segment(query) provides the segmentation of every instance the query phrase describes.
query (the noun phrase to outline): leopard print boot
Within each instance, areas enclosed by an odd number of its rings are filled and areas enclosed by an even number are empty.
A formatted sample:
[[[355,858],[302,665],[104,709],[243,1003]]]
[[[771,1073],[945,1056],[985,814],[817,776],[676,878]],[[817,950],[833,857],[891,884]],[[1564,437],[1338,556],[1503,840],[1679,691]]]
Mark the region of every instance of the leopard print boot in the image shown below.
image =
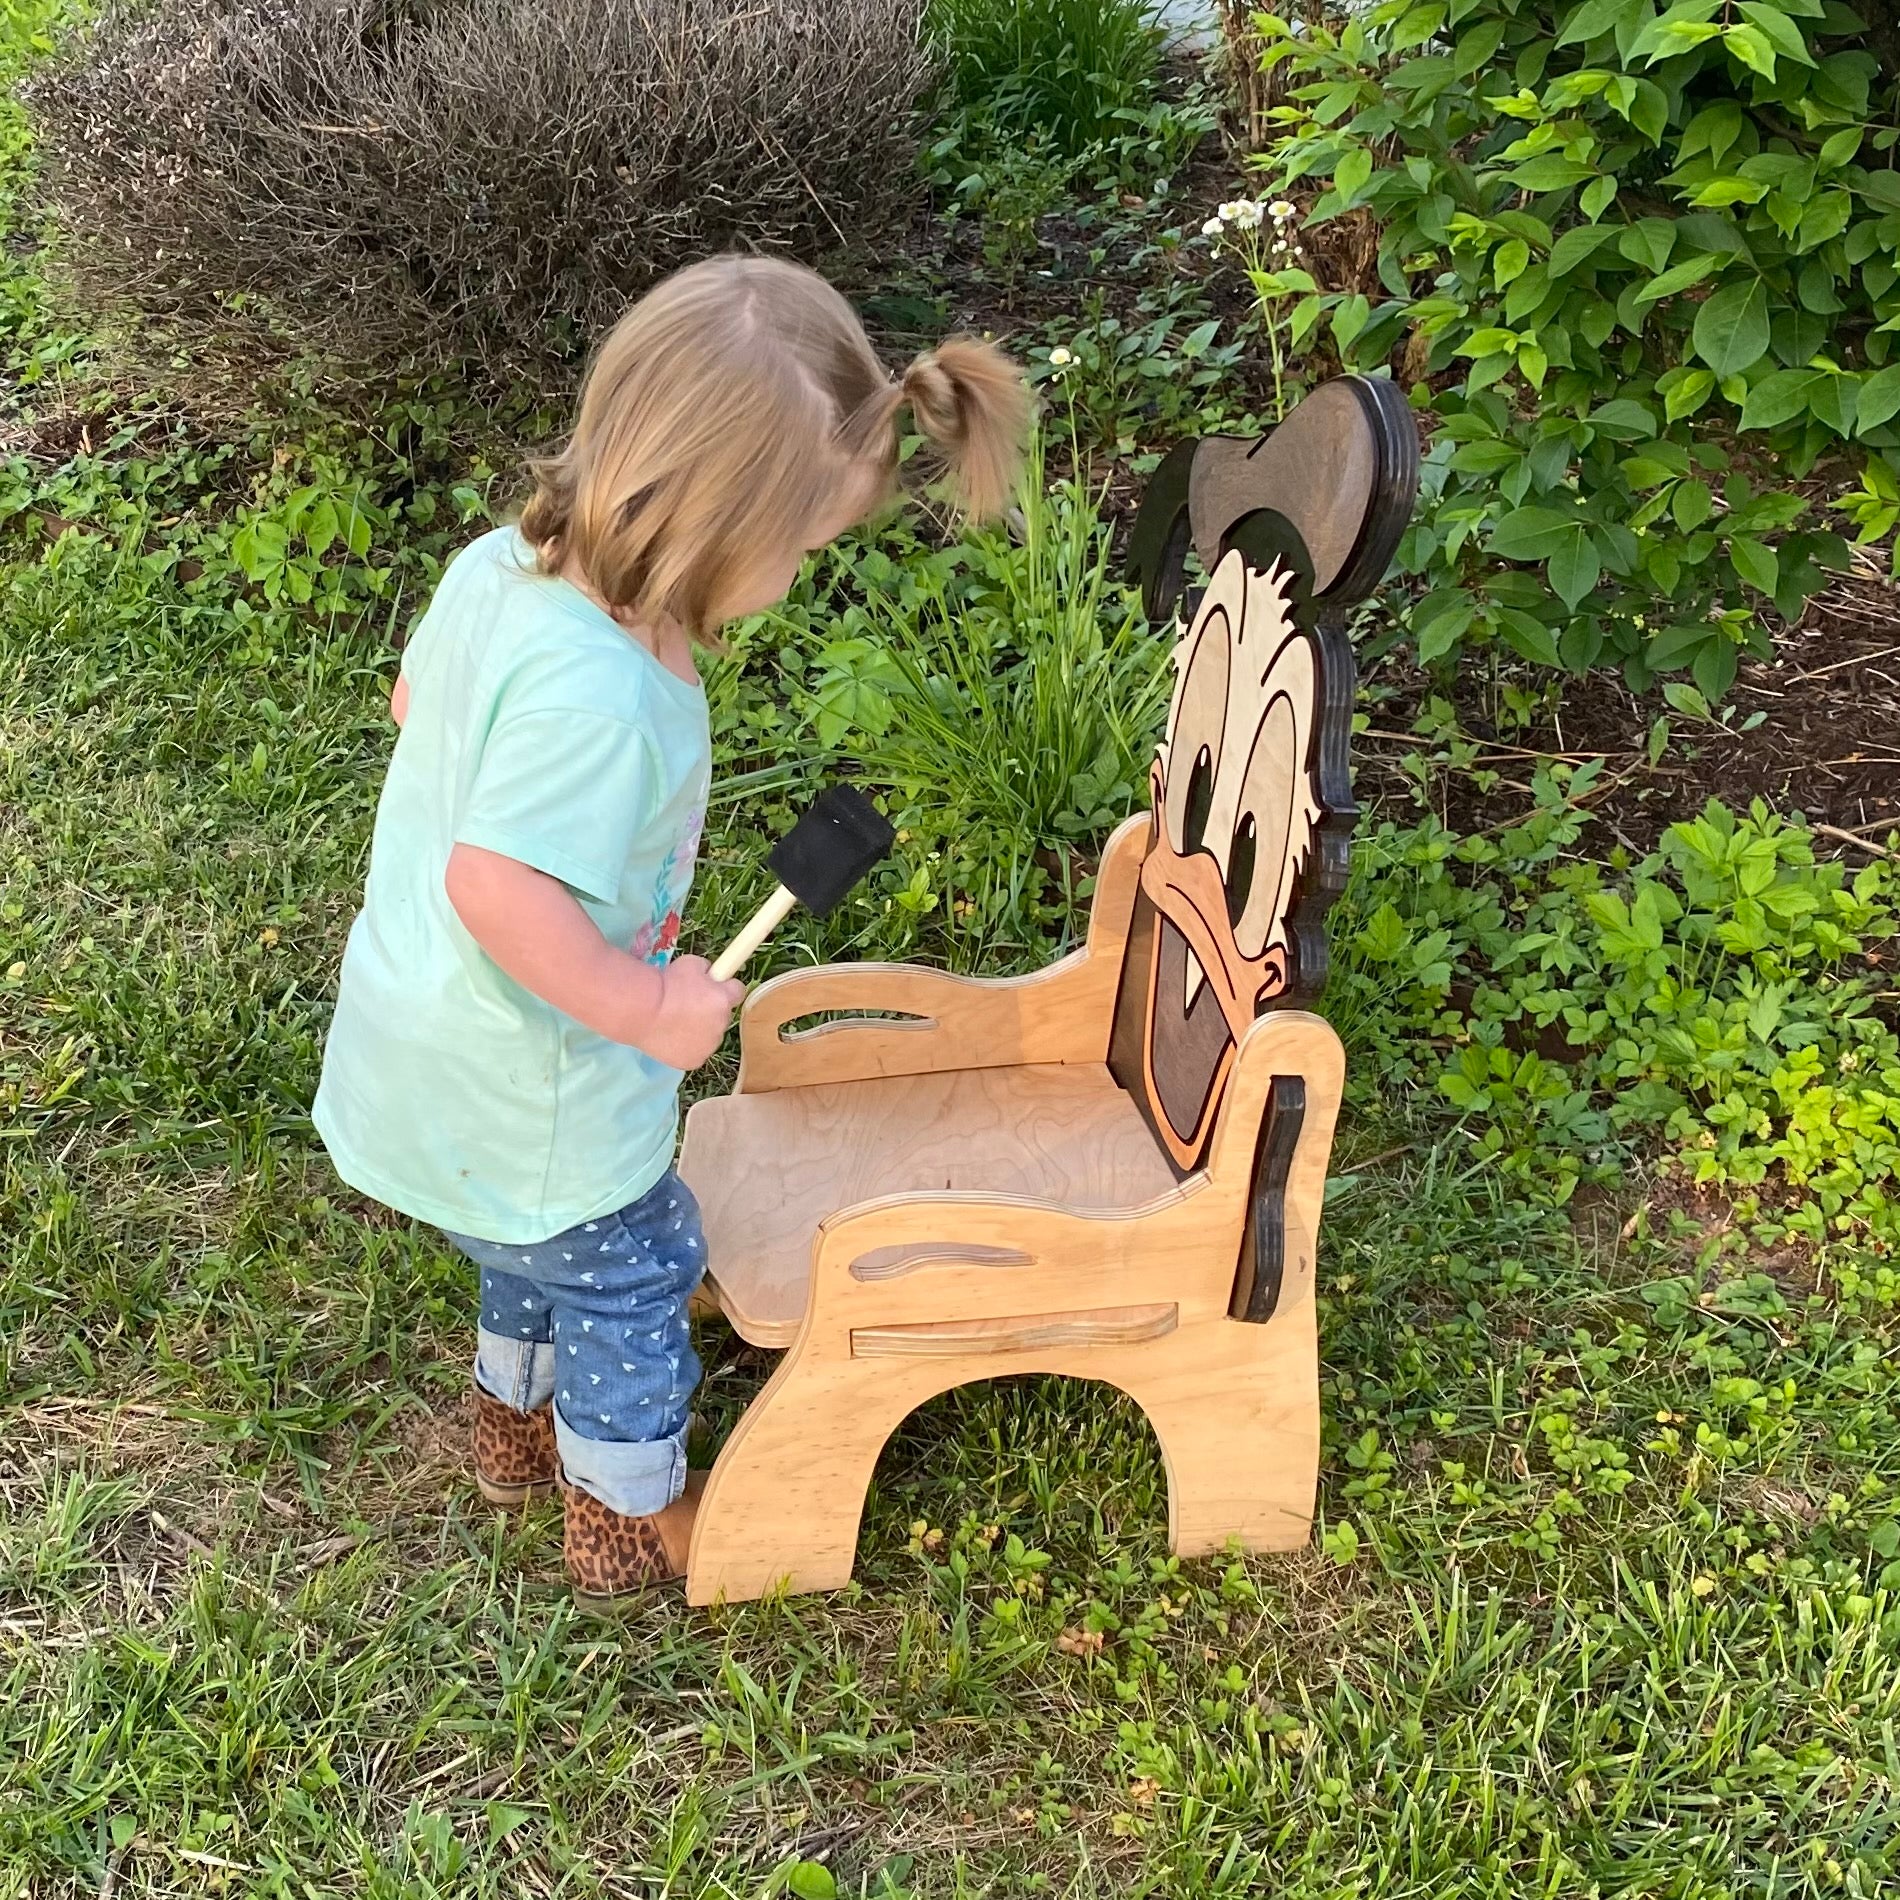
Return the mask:
[[[529,1414],[514,1410],[476,1385],[474,1389],[473,1462],[477,1486],[485,1500],[502,1509],[514,1509],[554,1492],[560,1469],[550,1403]]]
[[[578,1606],[596,1614],[609,1614],[647,1586],[676,1580],[684,1575],[692,1527],[706,1473],[690,1472],[682,1495],[662,1511],[643,1517],[616,1513],[586,1492],[565,1484],[564,1561]]]

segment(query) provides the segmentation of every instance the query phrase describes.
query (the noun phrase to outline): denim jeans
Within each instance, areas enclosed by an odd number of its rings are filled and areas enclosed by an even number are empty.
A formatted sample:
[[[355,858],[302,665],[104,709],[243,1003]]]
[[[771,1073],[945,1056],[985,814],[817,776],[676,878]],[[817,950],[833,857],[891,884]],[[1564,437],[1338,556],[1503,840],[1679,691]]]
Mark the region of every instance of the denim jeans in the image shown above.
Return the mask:
[[[662,1509],[682,1492],[685,1482],[687,1405],[701,1372],[688,1335],[687,1304],[704,1271],[705,1246],[697,1202],[672,1172],[631,1205],[532,1245],[516,1246],[452,1234],[446,1237],[481,1269],[481,1308],[475,1376],[484,1391],[518,1411],[532,1411],[553,1401],[555,1433],[566,1481],[618,1512],[643,1516]]]

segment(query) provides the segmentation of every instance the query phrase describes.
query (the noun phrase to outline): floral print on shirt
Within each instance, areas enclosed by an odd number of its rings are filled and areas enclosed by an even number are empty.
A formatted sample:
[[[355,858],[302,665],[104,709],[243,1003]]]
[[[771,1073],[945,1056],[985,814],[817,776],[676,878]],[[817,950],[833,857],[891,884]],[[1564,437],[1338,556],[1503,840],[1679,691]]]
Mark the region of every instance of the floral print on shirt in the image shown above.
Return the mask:
[[[695,859],[705,817],[704,798],[694,807],[680,835],[661,864],[655,878],[649,921],[638,928],[629,947],[633,955],[662,966],[672,959],[681,929],[681,910],[692,881]]]

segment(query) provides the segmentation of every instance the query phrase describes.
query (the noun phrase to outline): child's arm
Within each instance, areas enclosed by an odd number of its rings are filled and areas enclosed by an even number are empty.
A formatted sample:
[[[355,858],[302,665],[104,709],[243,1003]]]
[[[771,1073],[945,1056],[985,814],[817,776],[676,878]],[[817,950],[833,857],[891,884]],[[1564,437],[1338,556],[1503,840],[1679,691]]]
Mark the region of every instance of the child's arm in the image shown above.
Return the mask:
[[[406,676],[400,674],[392,691],[389,704],[391,717],[400,730],[405,723],[409,700],[409,684]]]
[[[682,956],[663,968],[609,945],[570,890],[558,880],[502,854],[460,842],[453,847],[443,884],[455,913],[484,951],[516,982],[600,1035],[637,1047],[668,1066],[684,1070],[698,1067],[716,1050],[746,989],[742,982],[714,980],[704,959]]]

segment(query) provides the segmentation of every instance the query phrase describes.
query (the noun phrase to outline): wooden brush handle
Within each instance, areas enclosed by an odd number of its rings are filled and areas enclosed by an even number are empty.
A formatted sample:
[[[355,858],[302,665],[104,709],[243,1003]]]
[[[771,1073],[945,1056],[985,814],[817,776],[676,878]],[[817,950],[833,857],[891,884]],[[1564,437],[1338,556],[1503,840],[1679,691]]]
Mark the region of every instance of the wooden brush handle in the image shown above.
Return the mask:
[[[711,976],[723,980],[733,978],[796,905],[797,900],[791,891],[781,885],[775,890],[711,967]]]

